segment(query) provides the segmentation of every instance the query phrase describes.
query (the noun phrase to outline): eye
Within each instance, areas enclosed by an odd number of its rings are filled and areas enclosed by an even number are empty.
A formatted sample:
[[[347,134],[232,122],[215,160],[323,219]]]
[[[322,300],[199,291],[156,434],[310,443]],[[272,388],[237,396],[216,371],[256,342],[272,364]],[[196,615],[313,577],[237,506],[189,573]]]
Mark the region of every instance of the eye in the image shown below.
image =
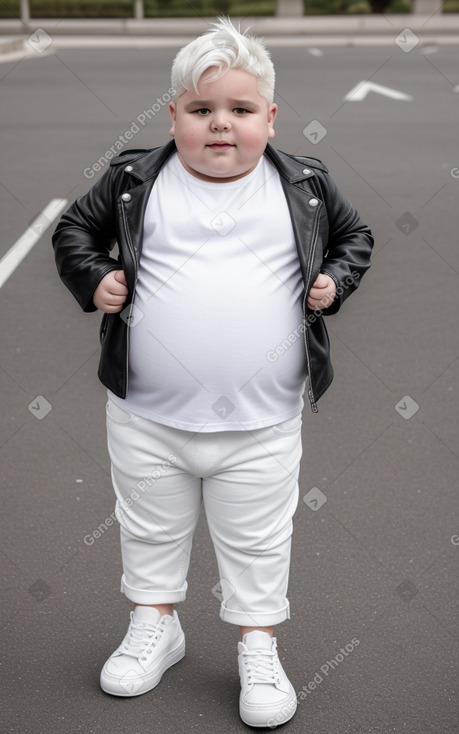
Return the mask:
[[[242,115],[250,113],[248,112],[250,111],[244,108],[238,107],[233,110],[237,115]]]
[[[194,110],[195,111],[193,112],[199,116],[205,116],[210,113],[210,110],[207,108],[201,108]]]

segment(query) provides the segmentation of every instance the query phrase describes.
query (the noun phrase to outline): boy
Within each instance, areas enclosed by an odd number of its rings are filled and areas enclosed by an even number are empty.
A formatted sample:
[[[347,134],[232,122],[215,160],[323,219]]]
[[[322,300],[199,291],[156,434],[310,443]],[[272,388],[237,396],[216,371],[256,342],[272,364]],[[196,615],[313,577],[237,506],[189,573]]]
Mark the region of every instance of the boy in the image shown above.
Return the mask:
[[[333,378],[323,315],[335,313],[369,267],[373,238],[350,203],[340,194],[322,162],[283,154],[269,144],[278,107],[273,101],[274,68],[260,40],[238,33],[229,20],[221,19],[211,30],[179,51],[172,67],[172,86],[177,93],[170,105],[172,142],[151,151],[130,151],[111,161],[110,170],[62,216],[53,238],[59,274],[85,311],[102,310],[100,378],[108,390],[107,429],[123,561],[122,592],[135,604],[127,634],[101,670],[101,688],[114,696],[140,695],[157,686],[165,670],[184,657],[185,640],[174,605],[185,599],[192,538],[203,501],[218,563],[222,592],[221,619],[239,626],[238,660],[241,683],[239,714],[251,727],[276,726],[294,716],[297,696],[277,656],[273,626],[289,618],[287,591],[293,513],[298,501],[302,398],[305,385],[312,411]],[[109,256],[116,241],[119,247],[118,261]]]

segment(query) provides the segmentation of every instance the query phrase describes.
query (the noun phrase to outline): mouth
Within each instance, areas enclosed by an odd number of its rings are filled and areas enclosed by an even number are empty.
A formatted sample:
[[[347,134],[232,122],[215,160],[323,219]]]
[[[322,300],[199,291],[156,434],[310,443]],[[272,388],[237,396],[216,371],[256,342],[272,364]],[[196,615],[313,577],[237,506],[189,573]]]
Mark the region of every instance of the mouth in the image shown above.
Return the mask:
[[[233,147],[235,147],[231,144],[225,141],[217,141],[213,143],[208,145],[207,147],[209,147],[213,150],[218,151],[223,151],[228,150]]]

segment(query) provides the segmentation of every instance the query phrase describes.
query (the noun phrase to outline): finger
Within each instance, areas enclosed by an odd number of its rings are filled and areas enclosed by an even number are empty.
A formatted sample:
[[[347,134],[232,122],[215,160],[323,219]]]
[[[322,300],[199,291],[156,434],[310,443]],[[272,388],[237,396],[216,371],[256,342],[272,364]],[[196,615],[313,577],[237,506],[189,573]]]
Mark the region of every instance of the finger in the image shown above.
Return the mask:
[[[322,295],[322,298],[313,298],[309,297],[307,303],[309,308],[316,310],[317,309],[319,310],[327,308],[331,303],[333,299],[331,295]]]
[[[106,313],[117,313],[121,311],[122,309],[122,305],[120,306],[115,306],[105,305],[101,310]]]
[[[121,306],[126,300],[126,296],[124,295],[120,295],[110,294],[106,297],[105,302],[106,304],[112,306],[116,306],[120,305]]]
[[[112,299],[105,299],[102,309],[108,313],[116,313],[120,311],[124,308],[125,298],[120,298],[116,299],[110,298]]]
[[[126,296],[128,292],[128,288],[120,282],[116,281],[115,280],[108,288],[108,293],[112,295],[121,296]]]
[[[313,287],[318,288],[322,288],[326,287],[329,281],[326,275],[320,272],[313,284]]]
[[[127,287],[127,283],[125,274],[123,270],[116,270],[114,276],[117,282],[121,283]]]
[[[331,294],[331,290],[321,289],[312,288],[308,296],[314,300],[315,300],[319,301]]]

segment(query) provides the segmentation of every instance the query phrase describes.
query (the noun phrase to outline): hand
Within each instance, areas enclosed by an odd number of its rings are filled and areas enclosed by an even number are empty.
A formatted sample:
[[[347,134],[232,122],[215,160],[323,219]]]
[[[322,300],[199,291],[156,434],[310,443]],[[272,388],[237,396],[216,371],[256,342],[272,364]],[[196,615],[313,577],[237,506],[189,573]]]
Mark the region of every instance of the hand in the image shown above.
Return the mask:
[[[320,272],[312,286],[308,295],[307,306],[313,310],[322,310],[328,308],[332,303],[336,295],[336,285],[334,280],[329,276]]]
[[[122,310],[128,294],[128,290],[125,275],[123,270],[113,270],[103,277],[95,291],[93,297],[94,305],[105,313],[116,313]]]

